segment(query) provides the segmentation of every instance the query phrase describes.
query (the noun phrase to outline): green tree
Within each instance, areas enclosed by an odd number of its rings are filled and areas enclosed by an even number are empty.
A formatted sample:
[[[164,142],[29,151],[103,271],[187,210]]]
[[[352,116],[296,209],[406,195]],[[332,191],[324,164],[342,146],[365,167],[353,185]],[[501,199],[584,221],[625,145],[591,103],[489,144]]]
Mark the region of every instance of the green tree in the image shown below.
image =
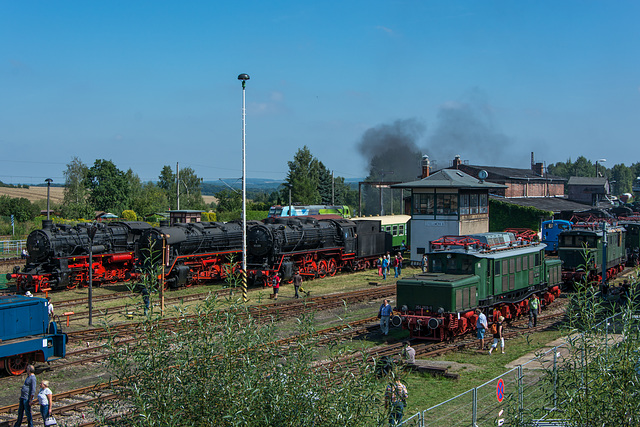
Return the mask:
[[[161,189],[164,191],[170,208],[175,209],[177,205],[176,198],[176,177],[171,167],[166,164],[161,171],[157,185]]]
[[[79,158],[74,156],[63,173],[65,177],[65,182],[64,197],[61,211],[62,217],[75,219],[80,218],[93,218],[93,209],[88,202],[89,191],[86,186],[86,180],[88,172],[88,168]]]
[[[229,212],[238,211],[242,209],[242,194],[239,192],[225,189],[220,191],[215,195],[218,200],[217,208],[218,212]]]
[[[146,217],[158,213],[166,211],[169,207],[169,201],[168,203],[166,192],[153,183],[152,182],[148,182],[144,184],[143,183],[139,196],[132,200],[131,208],[136,212],[143,217]]]
[[[610,176],[612,191],[613,194],[619,195],[627,192],[631,192],[631,189],[633,181],[633,176],[631,168],[626,167],[624,164],[617,164],[611,169]]]
[[[257,426],[285,426],[290,425],[316,427],[334,426],[351,427],[378,426],[387,419],[381,405],[381,386],[373,374],[373,366],[362,359],[353,372],[334,368],[313,368],[313,360],[318,356],[313,338],[304,338],[283,350],[274,344],[277,329],[274,324],[260,322],[253,318],[248,308],[237,305],[225,310],[219,309],[214,298],[207,298],[194,317],[179,319],[172,328],[163,327],[152,315],[140,328],[139,338],[133,343],[124,344],[113,341],[110,346],[109,371],[119,382],[116,392],[127,402],[129,414],[118,420],[107,422],[113,426]],[[312,318],[302,316],[299,320],[300,337],[312,337]],[[120,406],[104,400],[98,404],[98,420],[111,413],[112,405]],[[336,361],[342,354],[335,351],[328,356]]]
[[[90,189],[90,201],[95,210],[121,212],[129,205],[131,188],[127,178],[127,174],[117,168],[111,160],[98,159],[88,171],[85,181],[85,185]]]
[[[291,188],[291,193],[292,201],[304,204],[317,204],[321,202],[321,196],[318,187],[319,182],[320,162],[314,158],[306,144],[305,146],[297,151],[293,160],[288,162],[289,170],[287,174],[286,182]],[[288,187],[285,187],[281,192],[282,199],[288,201],[289,193]]]
[[[0,195],[0,216],[5,216],[9,217],[14,214],[14,221],[21,222],[32,220],[40,213],[38,207],[25,198],[13,198],[7,195]]]
[[[202,197],[200,185],[203,179],[198,177],[193,169],[189,167],[186,168],[180,169],[179,179],[180,183],[180,209],[192,209],[205,210],[206,206]]]

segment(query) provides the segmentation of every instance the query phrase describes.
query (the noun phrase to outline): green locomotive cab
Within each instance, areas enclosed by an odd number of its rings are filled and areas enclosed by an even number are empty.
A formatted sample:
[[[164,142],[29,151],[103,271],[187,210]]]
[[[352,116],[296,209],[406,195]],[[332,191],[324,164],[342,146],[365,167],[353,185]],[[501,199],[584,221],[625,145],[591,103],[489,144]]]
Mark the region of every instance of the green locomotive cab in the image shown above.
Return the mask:
[[[512,233],[483,233],[470,236],[446,236],[432,243],[429,259],[429,272],[402,279],[397,282],[397,307],[401,311],[402,325],[410,331],[411,337],[439,341],[449,339],[475,329],[477,317],[474,311],[477,307],[488,311],[488,317],[503,315],[508,320],[528,312],[528,298],[534,293],[540,292],[544,301],[549,304],[559,295],[560,261],[545,261],[544,244],[518,241]]]

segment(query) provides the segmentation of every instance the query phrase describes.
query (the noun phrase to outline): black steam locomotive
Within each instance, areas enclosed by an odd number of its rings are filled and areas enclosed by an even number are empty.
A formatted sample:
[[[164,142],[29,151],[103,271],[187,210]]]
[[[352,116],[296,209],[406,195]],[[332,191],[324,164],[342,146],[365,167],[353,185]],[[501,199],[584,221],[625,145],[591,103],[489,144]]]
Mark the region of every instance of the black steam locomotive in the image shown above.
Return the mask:
[[[137,278],[146,267],[163,265],[165,282],[170,287],[186,286],[223,279],[239,268],[242,255],[242,224],[236,221],[227,223],[213,222],[180,223],[170,226],[153,227],[143,222],[114,222],[95,225],[85,224],[74,226],[55,225],[45,220],[42,230],[36,230],[29,235],[27,242],[29,257],[25,269],[7,275],[7,279],[16,279],[18,291],[71,288],[88,284],[90,263],[89,258],[90,247],[93,255],[93,280],[96,285]],[[380,221],[295,217],[270,219],[269,223],[252,221],[247,224],[247,278],[254,284],[270,284],[269,279],[278,272],[285,281],[290,280],[295,270],[308,277],[322,277],[335,274],[339,270],[359,270],[371,267],[379,255],[391,250],[391,235],[380,230]]]
[[[44,220],[42,229],[33,231],[27,238],[26,247],[29,254],[26,265],[21,272],[18,268],[7,275],[7,280],[16,279],[17,288],[19,292],[30,290],[37,292],[46,289],[72,288],[88,283],[89,275],[89,256],[92,251],[93,281],[98,284],[130,280],[134,273],[136,261],[136,245],[143,231],[152,227],[146,222],[113,222],[106,224],[80,224],[73,226],[54,224],[49,220]]]
[[[296,270],[300,271],[301,275],[309,277],[319,277],[332,276],[339,270],[355,271],[372,267],[379,256],[392,249],[391,235],[382,231],[380,221],[336,219],[318,219],[311,217],[281,217],[270,219],[267,223],[255,225],[248,230],[247,245],[247,264],[248,276],[253,282],[267,284],[272,276],[278,271],[285,281],[290,280]]]
[[[141,265],[145,265],[151,259],[153,263],[164,262],[164,271],[166,284],[171,287],[188,286],[209,281],[223,279],[232,271],[237,268],[242,249],[242,224],[238,221],[226,223],[215,222],[177,223],[172,226],[166,226],[156,227],[145,230],[140,241],[138,258]],[[248,228],[254,224],[249,222]]]

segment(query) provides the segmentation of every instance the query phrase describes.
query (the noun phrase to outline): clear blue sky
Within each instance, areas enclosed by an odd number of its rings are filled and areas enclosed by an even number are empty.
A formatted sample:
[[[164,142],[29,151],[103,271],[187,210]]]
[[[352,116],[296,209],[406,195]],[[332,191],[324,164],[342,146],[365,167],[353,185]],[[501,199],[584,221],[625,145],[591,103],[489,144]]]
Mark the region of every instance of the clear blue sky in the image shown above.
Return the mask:
[[[96,159],[111,159],[121,170],[133,169],[143,181],[156,180],[163,165],[191,167],[207,181],[241,176],[241,85],[236,76],[248,72],[247,98],[246,159],[248,177],[282,179],[296,150],[304,145],[330,169],[347,178],[365,177],[368,161],[358,148],[366,131],[399,123],[412,125],[410,147],[415,146],[445,167],[456,153],[473,164],[528,168],[532,150],[537,160],[549,164],[583,155],[592,160],[607,158],[606,166],[639,161],[640,107],[640,2],[634,1],[299,1],[58,1],[0,0],[0,178],[3,182],[37,184],[50,177],[60,184],[66,165],[75,155],[90,167]]]

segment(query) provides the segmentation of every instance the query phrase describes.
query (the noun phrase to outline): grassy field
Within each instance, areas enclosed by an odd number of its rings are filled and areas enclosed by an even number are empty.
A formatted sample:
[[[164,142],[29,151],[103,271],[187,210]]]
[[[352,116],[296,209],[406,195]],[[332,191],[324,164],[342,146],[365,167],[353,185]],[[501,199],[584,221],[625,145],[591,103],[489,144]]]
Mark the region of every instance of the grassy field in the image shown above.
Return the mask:
[[[7,195],[13,198],[25,198],[32,202],[39,200],[47,200],[47,187],[38,187],[32,186],[29,188],[18,188],[0,187],[0,195]],[[64,195],[64,187],[50,187],[50,203],[58,204],[63,202]]]
[[[25,198],[32,202],[39,200],[47,200],[47,187],[38,187],[32,186],[28,189],[22,188],[18,188],[0,187],[0,195],[7,195],[13,198]],[[62,204],[64,197],[64,187],[50,187],[50,203],[55,204]],[[213,202],[218,202],[215,196],[202,196],[207,205]]]

